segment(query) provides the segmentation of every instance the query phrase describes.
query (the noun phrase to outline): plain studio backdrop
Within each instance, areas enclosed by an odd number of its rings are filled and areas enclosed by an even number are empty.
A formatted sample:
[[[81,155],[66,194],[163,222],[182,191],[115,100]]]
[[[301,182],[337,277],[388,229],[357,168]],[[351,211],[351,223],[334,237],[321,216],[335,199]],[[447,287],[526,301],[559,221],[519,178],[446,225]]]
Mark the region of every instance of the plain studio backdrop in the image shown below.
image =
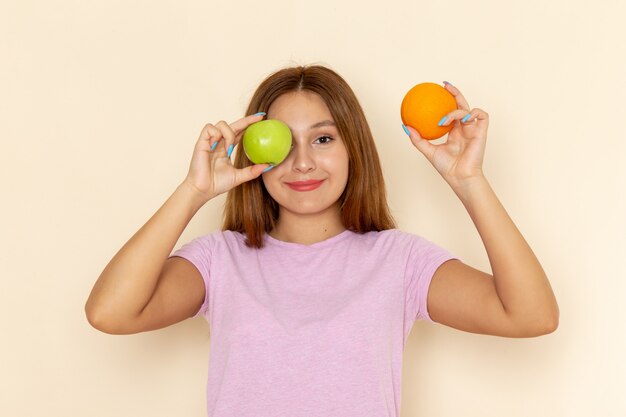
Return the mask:
[[[200,317],[158,331],[126,336],[110,336],[89,327],[83,308],[93,284],[111,257],[160,207],[186,175],[195,142],[204,124],[240,119],[256,86],[270,73],[286,65],[321,63],[339,72],[354,89],[368,117],[382,161],[391,209],[401,229],[423,236],[443,246],[474,267],[491,270],[481,240],[459,200],[402,131],[399,109],[404,94],[416,83],[449,81],[460,89],[470,103],[491,115],[484,171],[508,211],[542,262],[558,299],[561,313],[558,331],[540,338],[512,339],[466,333],[437,324],[416,323],[406,347],[402,391],[402,417],[435,416],[626,416],[626,378],[624,321],[625,183],[626,56],[623,1],[398,1],[368,4],[356,0],[303,2],[281,1],[23,1],[1,1],[0,12],[0,235],[0,414],[4,416],[206,416],[205,393],[210,337],[207,323]],[[193,238],[219,229],[225,194],[203,206],[188,226],[175,248]]]

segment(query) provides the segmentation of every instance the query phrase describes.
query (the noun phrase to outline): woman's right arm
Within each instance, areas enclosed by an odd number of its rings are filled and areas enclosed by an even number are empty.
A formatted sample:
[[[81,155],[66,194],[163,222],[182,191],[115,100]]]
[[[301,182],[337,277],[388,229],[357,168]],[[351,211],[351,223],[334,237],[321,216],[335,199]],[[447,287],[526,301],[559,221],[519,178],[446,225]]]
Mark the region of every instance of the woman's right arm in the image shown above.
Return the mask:
[[[88,320],[92,326],[104,332],[114,334],[128,334],[157,329],[183,320],[194,315],[200,307],[204,299],[204,283],[199,272],[191,262],[179,257],[168,258],[185,228],[198,210],[211,199],[244,182],[258,177],[269,164],[254,165],[240,169],[234,168],[227,151],[231,145],[237,145],[246,126],[262,119],[262,115],[245,117],[230,125],[221,121],[214,126],[209,124],[202,131],[194,150],[188,175],[156,213],[142,226],[109,262],[96,282],[86,303],[85,310]],[[223,146],[212,147],[216,143]]]

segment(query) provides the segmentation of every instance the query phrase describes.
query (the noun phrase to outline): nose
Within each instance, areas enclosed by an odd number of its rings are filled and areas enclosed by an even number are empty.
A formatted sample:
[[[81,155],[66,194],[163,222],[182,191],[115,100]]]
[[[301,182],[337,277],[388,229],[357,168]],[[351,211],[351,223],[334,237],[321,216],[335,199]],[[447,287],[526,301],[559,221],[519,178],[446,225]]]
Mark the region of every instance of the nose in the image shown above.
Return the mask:
[[[315,161],[313,155],[313,151],[305,145],[294,145],[292,152],[293,161],[292,165],[292,169],[298,172],[305,173],[314,170],[316,166]]]

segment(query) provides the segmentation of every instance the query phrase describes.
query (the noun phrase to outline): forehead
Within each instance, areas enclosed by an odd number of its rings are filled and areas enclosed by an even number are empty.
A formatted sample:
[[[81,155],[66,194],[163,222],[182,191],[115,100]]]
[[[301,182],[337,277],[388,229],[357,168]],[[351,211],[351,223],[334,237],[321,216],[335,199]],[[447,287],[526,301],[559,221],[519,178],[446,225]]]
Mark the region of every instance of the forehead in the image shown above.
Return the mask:
[[[329,108],[319,94],[308,91],[297,91],[283,94],[276,99],[270,106],[268,110],[268,117],[281,119],[302,120],[310,121],[316,119],[315,121],[322,120],[322,118],[332,120]]]

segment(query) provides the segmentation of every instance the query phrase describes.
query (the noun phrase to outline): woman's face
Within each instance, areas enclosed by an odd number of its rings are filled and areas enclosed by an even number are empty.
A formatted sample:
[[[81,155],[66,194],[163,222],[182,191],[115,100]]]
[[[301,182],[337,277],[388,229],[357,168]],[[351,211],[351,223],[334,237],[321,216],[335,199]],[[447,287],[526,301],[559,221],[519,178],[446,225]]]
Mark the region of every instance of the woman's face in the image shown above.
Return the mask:
[[[336,203],[346,187],[349,169],[349,161],[348,154],[342,139],[339,135],[328,107],[320,96],[311,92],[299,91],[281,95],[272,104],[267,112],[267,119],[277,119],[287,124],[292,134],[292,148],[286,159],[281,163],[262,175],[263,182],[270,195],[281,206],[281,210],[286,210],[300,214],[312,214],[324,211]],[[320,186],[298,187],[291,182],[321,180]]]

